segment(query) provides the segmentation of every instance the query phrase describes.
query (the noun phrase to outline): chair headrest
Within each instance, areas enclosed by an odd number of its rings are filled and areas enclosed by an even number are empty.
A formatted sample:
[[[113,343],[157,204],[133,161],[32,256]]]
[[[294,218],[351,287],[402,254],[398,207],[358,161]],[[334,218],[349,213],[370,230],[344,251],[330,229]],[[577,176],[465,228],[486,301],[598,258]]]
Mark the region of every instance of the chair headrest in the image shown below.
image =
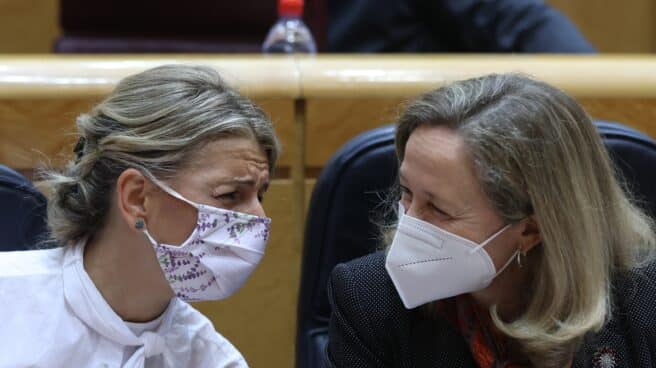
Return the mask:
[[[24,250],[33,248],[48,238],[46,219],[47,200],[32,184],[29,180],[17,172],[0,164],[0,202],[2,206],[0,210],[0,233],[2,237],[0,241],[0,251]]]
[[[648,136],[634,129],[618,123],[603,121],[596,121],[595,124],[613,161],[621,180],[638,202],[638,204],[652,216],[656,215],[656,141]]]

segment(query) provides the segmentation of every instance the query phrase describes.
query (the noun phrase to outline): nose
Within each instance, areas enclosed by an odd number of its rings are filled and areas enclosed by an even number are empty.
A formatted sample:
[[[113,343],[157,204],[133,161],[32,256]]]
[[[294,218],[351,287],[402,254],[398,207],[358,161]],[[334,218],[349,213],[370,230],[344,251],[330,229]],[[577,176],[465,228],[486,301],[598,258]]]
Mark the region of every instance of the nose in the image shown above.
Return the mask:
[[[398,206],[399,214],[399,215],[404,214],[409,214],[409,210],[411,206],[411,201],[407,200],[402,198],[399,202],[400,206]]]
[[[266,215],[261,203],[259,200],[257,195],[252,196],[254,197],[249,198],[247,202],[242,205],[238,210],[238,211],[256,216],[261,217],[265,217]]]
[[[412,217],[417,217],[417,201],[413,200],[406,200],[402,202],[405,210],[405,214]]]
[[[405,214],[411,217],[424,221],[426,221],[426,220],[423,215],[424,212],[418,201],[414,200],[413,200],[408,203],[403,203],[403,204],[405,208],[406,212]]]

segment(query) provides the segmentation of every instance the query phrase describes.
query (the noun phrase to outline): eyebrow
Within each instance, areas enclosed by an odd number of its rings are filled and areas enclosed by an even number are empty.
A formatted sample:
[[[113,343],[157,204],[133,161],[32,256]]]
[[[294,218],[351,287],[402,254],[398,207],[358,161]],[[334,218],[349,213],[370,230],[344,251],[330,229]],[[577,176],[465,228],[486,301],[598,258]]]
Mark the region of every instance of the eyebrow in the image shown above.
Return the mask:
[[[256,185],[256,181],[254,178],[246,176],[248,177],[234,177],[230,179],[221,180],[216,182],[214,186],[229,184],[235,184],[251,186],[252,187]],[[268,179],[262,181],[262,189],[267,189],[270,184],[270,180]]]

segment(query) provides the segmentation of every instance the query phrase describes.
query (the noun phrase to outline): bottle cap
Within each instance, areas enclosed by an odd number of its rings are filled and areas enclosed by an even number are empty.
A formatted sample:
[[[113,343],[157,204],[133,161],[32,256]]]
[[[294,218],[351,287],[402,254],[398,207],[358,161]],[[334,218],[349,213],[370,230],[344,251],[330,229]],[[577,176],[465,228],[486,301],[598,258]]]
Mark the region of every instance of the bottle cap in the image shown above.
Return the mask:
[[[278,12],[279,16],[284,16],[301,17],[303,13],[303,8],[304,4],[303,0],[278,0]]]

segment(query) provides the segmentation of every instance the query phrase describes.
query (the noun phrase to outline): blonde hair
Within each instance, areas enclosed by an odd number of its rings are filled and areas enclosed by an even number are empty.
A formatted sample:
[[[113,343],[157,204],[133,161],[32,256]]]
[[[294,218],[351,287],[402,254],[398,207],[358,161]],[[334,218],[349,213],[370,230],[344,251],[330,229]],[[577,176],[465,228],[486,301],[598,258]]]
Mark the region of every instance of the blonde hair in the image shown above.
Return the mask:
[[[52,238],[61,245],[76,242],[94,233],[102,226],[108,211],[112,190],[119,175],[128,168],[135,168],[148,175],[163,179],[173,178],[179,170],[189,164],[190,158],[207,143],[225,137],[242,137],[254,139],[266,151],[271,171],[275,165],[279,151],[279,144],[270,121],[261,109],[226,84],[215,70],[203,66],[164,65],[127,77],[120,81],[112,93],[89,112],[77,117],[77,127],[80,139],[76,148],[77,158],[69,161],[64,170],[53,170],[46,172],[46,179],[39,184],[49,194],[48,221]]]
[[[524,288],[530,292],[527,308],[517,320],[507,323],[500,320],[493,305],[490,311],[495,325],[504,333],[517,340],[534,365],[541,367],[562,367],[581,346],[585,334],[600,329],[611,313],[611,276],[617,272],[639,267],[652,260],[655,242],[653,221],[634,204],[612,165],[608,154],[590,118],[576,101],[558,89],[518,74],[492,75],[456,82],[423,95],[409,104],[399,118],[396,142],[397,155],[402,162],[408,138],[419,125],[445,126],[455,130],[465,141],[483,189],[498,213],[506,223],[513,223],[534,214],[541,232],[542,241],[532,283]]]

